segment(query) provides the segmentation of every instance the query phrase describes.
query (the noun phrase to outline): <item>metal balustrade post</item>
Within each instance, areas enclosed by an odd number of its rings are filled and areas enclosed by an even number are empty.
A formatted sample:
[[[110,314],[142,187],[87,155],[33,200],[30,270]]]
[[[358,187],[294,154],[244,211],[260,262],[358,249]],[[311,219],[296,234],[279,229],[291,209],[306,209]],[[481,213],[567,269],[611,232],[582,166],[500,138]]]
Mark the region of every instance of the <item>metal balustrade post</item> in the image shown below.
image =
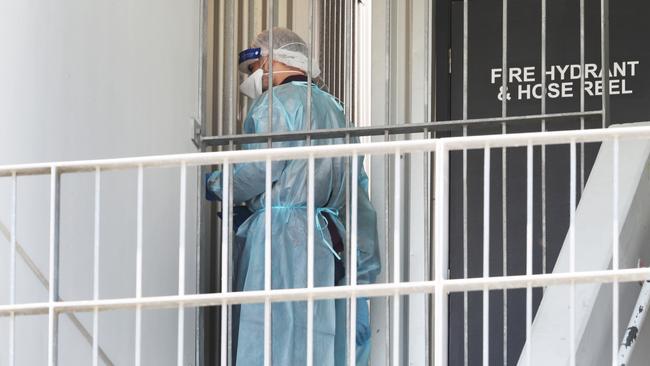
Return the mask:
[[[49,274],[48,319],[48,366],[56,366],[58,362],[59,314],[55,308],[55,304],[59,299],[59,270],[60,228],[60,172],[55,166],[51,166],[50,171],[50,221],[49,244]]]
[[[187,193],[187,165],[183,161],[180,168],[179,217],[179,238],[178,261],[178,296],[185,296],[185,267],[186,245],[186,215]],[[183,366],[184,360],[184,305],[178,305],[177,345],[177,366]]]
[[[143,251],[143,189],[144,181],[143,165],[139,165],[137,172],[137,227],[136,250],[136,299],[142,298],[142,273]],[[135,366],[140,366],[141,362],[141,345],[142,311],[141,307],[138,303],[135,310],[135,357],[134,362]]]
[[[434,249],[435,257],[435,277],[433,282],[434,288],[435,305],[434,362],[435,366],[447,366],[448,336],[448,296],[445,282],[448,278],[448,247],[449,233],[448,209],[449,177],[449,153],[446,144],[439,138],[435,144],[435,223],[434,227],[435,233]]]
[[[230,231],[232,217],[231,212],[232,190],[232,182],[231,165],[228,159],[223,160],[222,178],[223,184],[222,190],[223,194],[222,199],[222,226],[221,251],[221,293],[226,294],[230,292],[230,270],[230,237],[231,229]],[[229,306],[225,302],[221,304],[221,323],[220,366],[228,366],[230,350],[229,331],[230,327]]]
[[[617,271],[620,265],[619,252],[619,235],[620,231],[619,214],[619,162],[620,158],[619,154],[619,139],[615,137],[612,143],[613,145],[612,183],[612,270]],[[619,329],[619,283],[614,281],[612,291],[612,332],[611,336],[612,340],[612,365],[618,364],[618,360],[617,356],[620,343],[618,335]]]
[[[94,206],[94,239],[93,262],[93,300],[98,301],[99,299],[100,247],[100,227],[101,197],[101,168],[95,168]],[[94,366],[98,366],[98,356],[99,342],[98,338],[99,334],[99,315],[98,310],[96,307],[93,312],[92,360]]]
[[[13,306],[16,302],[16,251],[17,207],[17,176],[14,171],[11,176],[11,192],[10,215],[11,220],[10,237],[9,273],[9,304]],[[15,366],[15,323],[16,321],[15,314],[11,313],[9,316],[9,351],[8,349],[9,366]]]
[[[483,251],[482,255],[483,261],[483,278],[486,279],[490,277],[490,268],[489,264],[490,250],[490,162],[490,148],[487,144],[484,150],[483,185]],[[482,336],[482,364],[485,366],[489,365],[489,291],[484,287],[482,294],[483,321]]]

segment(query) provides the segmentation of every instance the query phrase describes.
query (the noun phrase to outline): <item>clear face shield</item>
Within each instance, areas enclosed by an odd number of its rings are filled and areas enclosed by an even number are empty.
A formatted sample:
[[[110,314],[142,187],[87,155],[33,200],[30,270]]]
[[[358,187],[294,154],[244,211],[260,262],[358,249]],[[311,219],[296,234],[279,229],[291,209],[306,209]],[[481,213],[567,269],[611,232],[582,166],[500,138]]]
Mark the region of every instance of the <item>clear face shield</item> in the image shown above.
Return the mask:
[[[262,95],[263,91],[262,85],[263,71],[262,67],[258,68],[255,72],[251,74],[251,68],[250,70],[251,65],[262,57],[262,52],[261,48],[249,48],[239,53],[239,71],[246,74],[250,74],[240,85],[240,92],[252,99],[254,99]]]
[[[252,64],[264,57],[263,53],[261,48],[249,48],[239,53],[239,71],[249,75],[240,85],[240,92],[253,99],[257,98],[264,92],[263,77],[269,74],[263,71],[263,66],[267,63],[268,59],[253,72],[251,68]],[[300,70],[292,70],[274,71],[272,75],[281,74],[304,74],[308,68],[307,65],[307,57],[300,53],[290,49],[294,45],[304,46],[300,43],[290,43],[273,50],[277,61],[289,66],[299,69]]]

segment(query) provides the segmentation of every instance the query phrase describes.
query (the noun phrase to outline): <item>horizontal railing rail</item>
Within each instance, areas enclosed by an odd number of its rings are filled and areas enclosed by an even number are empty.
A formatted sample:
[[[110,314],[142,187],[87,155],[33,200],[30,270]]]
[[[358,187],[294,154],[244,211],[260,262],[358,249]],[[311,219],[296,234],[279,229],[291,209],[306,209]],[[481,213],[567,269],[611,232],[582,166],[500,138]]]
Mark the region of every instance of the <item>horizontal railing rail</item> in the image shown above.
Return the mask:
[[[229,151],[177,154],[110,159],[7,165],[0,166],[0,177],[7,177],[13,175],[49,175],[53,167],[60,173],[91,172],[98,168],[103,171],[124,170],[142,168],[178,167],[182,163],[191,166],[221,164],[225,162],[236,163],[272,160],[271,161],[301,158],[306,159],[311,155],[318,158],[357,154],[370,154],[393,153],[398,150],[402,152],[434,151],[436,145],[443,145],[450,150],[476,149],[488,146],[493,148],[502,147],[519,147],[528,144],[555,144],[600,142],[616,138],[643,139],[650,137],[650,125],[620,128],[521,133],[492,135],[484,135],[414,140],[345,144],[322,146],[313,146]]]
[[[441,132],[450,132],[455,131],[462,132],[464,128],[499,126],[503,124],[522,124],[529,125],[543,120],[547,123],[554,123],[582,117],[586,120],[595,119],[602,119],[602,111],[573,112],[488,118],[428,122],[361,127],[354,127],[319,130],[310,130],[279,133],[248,134],[217,136],[208,136],[198,137],[200,144],[204,146],[224,146],[232,144],[237,145],[253,143],[305,140],[309,138],[315,140],[319,139],[394,135]]]
[[[433,281],[415,281],[396,283],[364,284],[323,287],[316,287],[306,292],[304,288],[286,289],[278,289],[251,291],[161,296],[153,296],[95,300],[54,302],[51,306],[57,313],[69,313],[141,308],[150,310],[176,308],[180,305],[187,307],[195,307],[263,303],[268,299],[272,302],[319,300],[348,298],[352,296],[365,297],[381,297],[401,295],[434,293],[440,282],[445,295],[456,292],[513,289],[526,288],[527,286],[538,287],[620,282],[638,282],[650,279],[650,267],[626,269],[525,275],[497,276],[486,278],[446,279],[441,282]],[[12,305],[0,305],[0,318],[12,315],[38,315],[47,314],[51,304],[44,302]]]

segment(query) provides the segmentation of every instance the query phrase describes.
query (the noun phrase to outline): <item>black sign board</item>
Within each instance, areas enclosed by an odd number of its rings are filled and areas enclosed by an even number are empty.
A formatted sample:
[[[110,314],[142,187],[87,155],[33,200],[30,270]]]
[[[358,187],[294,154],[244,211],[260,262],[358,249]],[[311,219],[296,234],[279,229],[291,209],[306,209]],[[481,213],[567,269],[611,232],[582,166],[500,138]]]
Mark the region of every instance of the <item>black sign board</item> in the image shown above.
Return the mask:
[[[541,23],[542,5],[540,0],[508,0],[507,39],[507,70],[502,70],[502,0],[470,0],[469,8],[468,86],[467,90],[468,118],[499,117],[502,112],[502,97],[507,99],[507,116],[541,114],[541,78],[546,76],[546,113],[580,112],[580,73],[585,75],[585,110],[600,110],[603,86],[601,79],[600,1],[585,1],[585,68],[580,67],[580,0],[547,1],[546,17],[546,68],[542,70]],[[650,3],[642,0],[610,1],[610,84],[612,124],[650,120],[650,49],[647,45],[650,34]],[[507,275],[525,274],[526,238],[526,148],[508,148],[506,154],[506,217],[503,217],[502,149],[491,149],[490,212],[490,276],[503,275],[504,221],[506,228]],[[542,233],[541,148],[534,149],[534,273],[551,272],[567,232],[569,220],[569,146],[548,146],[545,153],[546,223],[546,264],[542,263]],[[504,317],[503,291],[491,291],[490,296],[489,365],[516,364],[525,341],[525,289],[507,291],[507,317]],[[445,71],[438,69],[438,119],[461,119],[463,102],[463,1],[453,1],[449,10],[450,18],[451,76],[446,80],[440,77]],[[482,277],[483,270],[483,151],[469,151],[467,165],[468,277]],[[463,153],[453,152],[450,160],[449,249],[450,278],[463,278]],[[449,365],[462,365],[464,357],[463,294],[451,294],[450,298],[449,331]],[[469,293],[468,329],[469,365],[482,364],[482,293]],[[588,183],[588,175],[598,151],[599,144],[589,144],[578,150],[578,155],[584,155],[584,170],[579,158],[577,170],[584,171],[584,181]],[[580,119],[546,123],[546,130],[580,129]],[[507,125],[507,133],[540,131],[541,124],[514,124]],[[468,134],[502,133],[501,126],[469,129]],[[585,120],[585,128],[599,128],[602,122],[598,117]],[[439,33],[437,54],[446,52],[444,38]],[[541,289],[534,292],[534,312],[541,300]],[[438,5],[438,24],[444,27],[440,12],[446,7]],[[446,86],[452,90],[446,96],[440,93]],[[578,173],[578,196],[583,181]],[[507,90],[502,89],[503,77],[507,82]]]

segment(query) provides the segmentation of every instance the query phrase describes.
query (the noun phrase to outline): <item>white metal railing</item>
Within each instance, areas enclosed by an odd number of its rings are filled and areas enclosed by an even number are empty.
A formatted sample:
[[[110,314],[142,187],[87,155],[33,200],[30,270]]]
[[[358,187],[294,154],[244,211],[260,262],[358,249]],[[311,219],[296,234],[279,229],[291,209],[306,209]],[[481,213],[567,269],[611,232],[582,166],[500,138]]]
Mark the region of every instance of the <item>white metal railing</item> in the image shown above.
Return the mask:
[[[613,360],[617,355],[618,301],[617,287],[620,282],[649,280],[650,268],[619,268],[617,229],[619,225],[614,215],[612,243],[613,260],[611,269],[602,268],[591,271],[575,271],[574,213],[576,206],[576,144],[609,141],[614,141],[614,172],[618,171],[618,146],[623,140],[650,140],[650,125],[620,128],[463,137],[387,142],[171,155],[117,159],[0,166],[0,177],[8,177],[12,181],[10,282],[10,303],[0,305],[0,316],[10,317],[9,344],[13,348],[15,316],[48,314],[48,365],[57,365],[58,333],[58,314],[93,312],[93,360],[96,365],[99,349],[97,342],[97,311],[135,309],[135,364],[140,364],[141,334],[141,313],[143,309],[178,308],[178,366],[183,364],[183,308],[252,303],[265,303],[265,353],[270,354],[271,337],[269,324],[271,303],[282,301],[306,301],[311,315],[314,301],[324,299],[366,297],[391,297],[393,302],[392,331],[400,332],[400,295],[430,294],[434,296],[434,337],[432,341],[435,366],[447,365],[447,295],[456,292],[482,291],[486,299],[489,290],[521,288],[526,290],[526,333],[529,338],[532,319],[532,288],[562,285],[574,286],[585,283],[614,283],[613,342]],[[362,285],[357,284],[353,274],[348,286],[314,287],[314,223],[309,219],[307,248],[309,274],[306,288],[272,289],[270,279],[271,258],[270,253],[271,237],[269,224],[265,236],[265,290],[242,292],[228,292],[228,255],[229,215],[224,213],[222,247],[222,279],[224,291],[219,293],[187,294],[184,287],[185,269],[185,188],[188,167],[219,164],[223,166],[225,202],[229,202],[227,185],[235,163],[265,161],[269,169],[272,161],[303,159],[309,160],[309,191],[308,212],[314,214],[314,161],[318,158],[367,155],[393,156],[394,160],[394,193],[397,204],[401,198],[401,155],[435,153],[435,192],[433,252],[435,274],[425,281],[403,281],[400,277],[400,209],[394,211],[394,258],[382,258],[391,263],[394,274],[391,282]],[[489,207],[490,148],[526,147],[527,160],[526,185],[526,273],[522,275],[489,276],[489,225],[484,226],[483,277],[474,278],[448,279],[448,220],[449,152],[477,149],[484,151],[484,203]],[[532,178],[533,146],[569,144],[571,154],[571,187],[570,191],[571,223],[569,232],[571,260],[568,272],[534,274],[532,268]],[[105,171],[137,169],[137,264],[135,297],[100,299],[97,292],[98,285],[101,177]],[[178,294],[169,296],[143,296],[142,289],[143,170],[153,167],[180,167],[180,217]],[[61,175],[79,172],[94,172],[95,180],[94,252],[93,299],[74,301],[61,301],[58,291],[59,220]],[[49,297],[47,302],[15,303],[16,229],[15,225],[17,177],[25,175],[50,175]],[[353,188],[351,195],[351,253],[356,253],[357,190]],[[222,340],[222,364],[226,364],[227,332],[224,327]],[[390,345],[395,362],[399,361],[400,343],[396,340]],[[267,168],[266,197],[270,199],[271,181]],[[354,346],[354,326],[349,326],[349,346]],[[611,199],[614,208],[618,206],[618,191],[614,189]],[[313,332],[313,319],[308,318],[308,335]],[[352,164],[352,178],[356,177],[359,164]],[[308,360],[314,358],[311,343],[307,349]],[[356,274],[356,260],[351,260],[351,273]],[[484,301],[484,320],[489,319],[487,305]],[[571,296],[570,311],[575,311],[575,298]],[[351,310],[351,324],[355,324],[356,313]],[[227,321],[228,311],[222,310],[222,318]],[[614,188],[618,183],[618,175],[614,173]],[[270,210],[266,209],[265,219],[270,220]],[[486,220],[490,212],[486,207],[484,214]]]

